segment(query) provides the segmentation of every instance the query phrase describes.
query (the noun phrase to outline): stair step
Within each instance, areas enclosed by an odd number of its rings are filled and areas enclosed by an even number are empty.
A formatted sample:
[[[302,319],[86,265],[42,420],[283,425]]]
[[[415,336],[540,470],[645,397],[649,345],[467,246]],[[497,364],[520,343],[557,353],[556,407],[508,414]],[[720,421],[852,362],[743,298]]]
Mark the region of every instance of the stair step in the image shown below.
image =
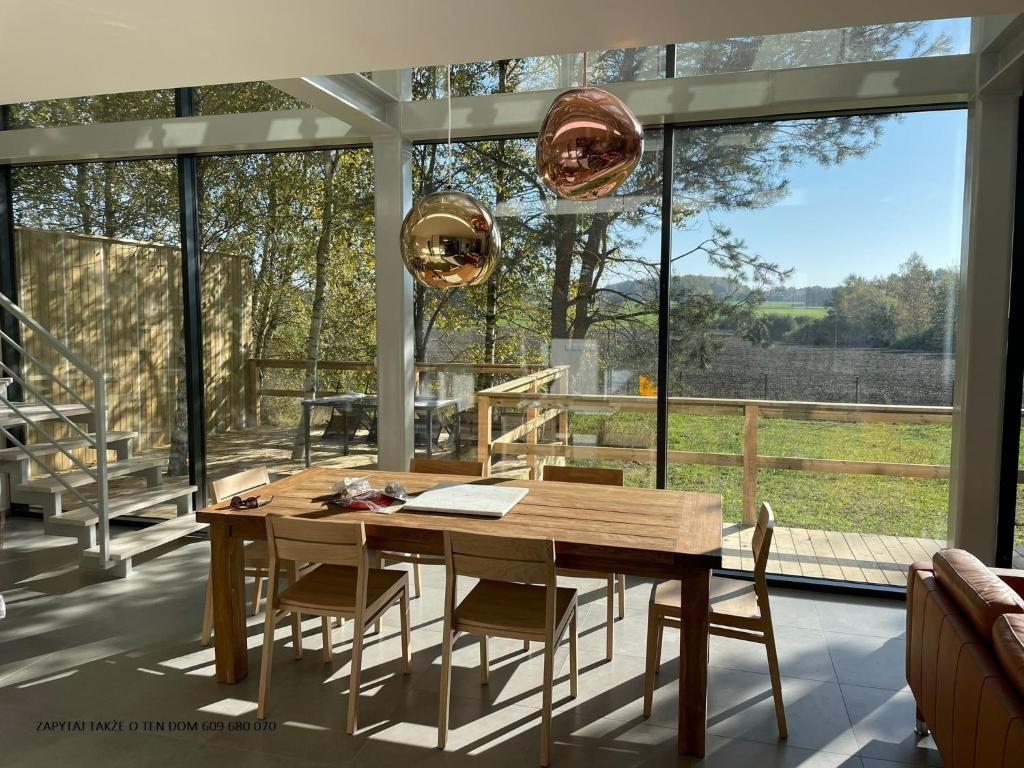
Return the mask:
[[[162,466],[166,460],[161,458],[150,458],[136,457],[107,463],[107,475],[109,479],[136,474]],[[53,476],[48,476],[27,481],[16,486],[15,492],[49,494],[65,493],[67,487]],[[70,472],[59,474],[71,487],[80,487],[95,483],[94,476],[84,471],[79,470]]]
[[[194,513],[121,535],[110,541],[109,558],[115,562],[129,560],[133,557],[183,537],[189,534],[206,528],[207,524],[197,522]],[[90,564],[99,562],[100,553],[98,545],[82,551],[83,562]]]
[[[13,447],[0,449],[0,461],[9,461],[28,460],[28,455],[19,447]],[[139,432],[129,431],[123,432],[107,432],[107,439],[108,447],[115,443],[137,438]],[[46,456],[61,453],[60,449],[49,443],[38,443],[29,446],[37,456]],[[64,449],[69,450],[87,447],[92,447],[89,441],[84,438],[75,438],[57,441]],[[95,434],[90,434],[90,438],[95,438]]]
[[[30,422],[35,423],[61,419],[48,406],[36,403],[15,403],[23,415],[17,414],[13,409],[6,407],[0,407],[0,426],[14,426]],[[52,406],[62,415],[69,418],[93,413],[91,408],[80,404],[58,404]]]
[[[121,491],[110,499],[108,506],[108,519],[133,513],[161,503],[194,493],[198,489],[195,485],[179,482],[175,482],[153,489],[138,491]],[[46,525],[64,525],[80,527],[95,526],[98,522],[98,515],[87,507],[83,507],[63,512],[60,516],[47,518]]]

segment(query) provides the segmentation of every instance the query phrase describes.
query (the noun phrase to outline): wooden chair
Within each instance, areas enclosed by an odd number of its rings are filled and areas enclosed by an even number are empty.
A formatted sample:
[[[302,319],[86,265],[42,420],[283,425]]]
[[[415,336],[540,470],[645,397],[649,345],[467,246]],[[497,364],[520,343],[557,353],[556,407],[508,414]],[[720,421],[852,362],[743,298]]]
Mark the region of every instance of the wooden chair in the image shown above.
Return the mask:
[[[610,661],[613,657],[614,627],[614,603],[616,584],[618,589],[618,619],[624,618],[625,602],[625,575],[560,568],[556,570],[559,576],[584,578],[607,579],[606,596],[607,607],[606,626],[606,658]],[[549,465],[544,467],[542,480],[605,485],[623,486],[623,473],[622,469],[577,467]]]
[[[407,573],[369,567],[365,528],[362,523],[297,518],[271,514],[266,517],[268,546],[271,569],[279,567],[282,560],[289,561],[294,568],[300,562],[320,563],[279,593],[276,579],[270,579],[266,613],[257,717],[262,720],[266,715],[273,649],[274,628],[278,620],[286,614],[293,614],[292,629],[295,659],[302,657],[301,630],[295,618],[299,613],[322,616],[323,660],[328,664],[332,661],[331,618],[353,618],[353,633],[347,730],[350,735],[356,731],[363,637],[367,627],[375,623],[392,605],[399,604],[401,613],[402,659],[404,673],[409,674],[411,665],[408,584]]]
[[[483,462],[460,461],[437,459],[421,459],[415,458],[410,461],[409,471],[413,473],[430,474],[443,474],[476,477],[483,477]],[[443,557],[419,554],[394,552],[381,552],[381,565],[386,566],[394,563],[403,562],[412,563],[413,579],[413,596],[417,598],[421,596],[421,565],[444,565]]]
[[[266,466],[240,472],[209,483],[209,495],[213,503],[220,503],[228,500],[236,495],[242,495],[266,486],[270,483],[269,471]],[[269,573],[269,561],[266,542],[254,541],[246,544],[243,550],[243,575],[256,579],[252,603],[252,616],[258,615],[263,589],[263,583]],[[208,645],[212,634],[212,578],[208,578],[208,583],[201,640],[203,646]]]
[[[577,696],[577,590],[557,586],[553,540],[532,540],[445,531],[446,582],[442,647],[442,666],[437,747],[444,750],[447,739],[452,647],[457,633],[464,632],[480,637],[481,685],[488,682],[488,661],[487,638],[491,636],[544,642],[543,708],[540,741],[540,766],[549,764],[550,730],[554,675],[554,652],[568,628],[570,647],[570,691],[573,698]],[[461,602],[456,603],[458,576],[481,579]]]
[[[710,634],[765,644],[775,706],[779,736],[783,739],[788,737],[775,642],[765,573],[774,529],[774,513],[767,501],[761,507],[753,534],[754,582],[712,576],[710,588]],[[682,628],[680,620],[681,590],[679,581],[660,583],[654,591],[649,609],[644,704],[644,717],[650,717],[655,679],[660,664],[663,630],[665,626]]]

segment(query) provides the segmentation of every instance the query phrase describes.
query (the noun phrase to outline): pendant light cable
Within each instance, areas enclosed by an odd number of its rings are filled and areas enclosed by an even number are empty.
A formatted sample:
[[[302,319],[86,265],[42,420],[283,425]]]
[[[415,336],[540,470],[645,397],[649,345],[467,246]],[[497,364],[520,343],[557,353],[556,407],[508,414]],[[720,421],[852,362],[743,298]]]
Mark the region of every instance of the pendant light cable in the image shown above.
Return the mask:
[[[453,186],[454,166],[452,144],[452,90],[451,65],[447,64],[447,144],[448,166],[448,188],[452,190]]]

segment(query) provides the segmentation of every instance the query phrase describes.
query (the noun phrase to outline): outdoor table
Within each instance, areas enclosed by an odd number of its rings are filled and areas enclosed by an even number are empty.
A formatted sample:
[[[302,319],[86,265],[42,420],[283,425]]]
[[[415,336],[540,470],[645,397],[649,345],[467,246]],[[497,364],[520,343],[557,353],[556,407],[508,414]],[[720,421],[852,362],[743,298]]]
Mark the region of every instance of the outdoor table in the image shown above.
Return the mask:
[[[311,412],[314,407],[331,407],[334,412],[340,412],[342,416],[343,455],[349,455],[349,418],[356,409],[377,409],[377,395],[350,392],[341,394],[302,400],[303,418],[305,467],[311,467]],[[432,457],[433,439],[433,428],[436,415],[446,410],[454,410],[453,427],[454,444],[458,445],[460,440],[460,427],[458,415],[465,408],[462,400],[455,398],[430,398],[417,396],[414,402],[414,410],[424,415],[427,423],[427,437],[426,448],[428,457]]]
[[[273,501],[257,509],[233,510],[225,503],[208,506],[197,514],[197,519],[210,525],[216,675],[219,682],[234,684],[248,676],[248,664],[242,546],[245,540],[266,540],[266,514],[311,515],[321,519],[364,522],[370,549],[443,555],[443,531],[486,533],[510,537],[554,540],[559,567],[681,580],[684,599],[681,611],[685,631],[680,632],[680,657],[678,753],[701,757],[705,752],[710,571],[722,564],[722,501],[720,495],[674,491],[492,478],[473,479],[462,476],[384,472],[367,472],[370,485],[380,488],[393,479],[413,493],[428,489],[439,483],[486,483],[529,488],[529,494],[504,517],[495,519],[442,514],[398,511],[388,514],[337,509],[322,503],[346,471],[319,467],[302,471],[262,488],[260,495]]]

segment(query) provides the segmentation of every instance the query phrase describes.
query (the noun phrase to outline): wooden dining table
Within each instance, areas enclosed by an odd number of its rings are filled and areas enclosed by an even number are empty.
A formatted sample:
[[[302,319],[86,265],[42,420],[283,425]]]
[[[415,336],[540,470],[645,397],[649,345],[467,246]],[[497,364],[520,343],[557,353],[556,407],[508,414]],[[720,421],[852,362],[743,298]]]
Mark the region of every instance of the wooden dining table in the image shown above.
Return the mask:
[[[681,581],[683,594],[679,692],[678,753],[702,758],[705,748],[707,702],[708,619],[710,571],[722,564],[722,504],[720,495],[688,492],[498,478],[468,478],[460,476],[373,471],[362,473],[376,489],[396,480],[413,494],[443,483],[497,484],[530,489],[527,495],[502,518],[483,518],[439,513],[348,511],[325,503],[335,483],[354,471],[311,467],[260,489],[260,499],[273,499],[256,509],[234,510],[225,503],[211,505],[197,513],[197,519],[210,525],[216,667],[218,682],[236,684],[248,675],[248,664],[242,546],[246,540],[266,540],[266,514],[296,515],[365,523],[369,549],[443,555],[443,531],[461,531],[519,538],[555,540],[557,565],[569,568]]]

